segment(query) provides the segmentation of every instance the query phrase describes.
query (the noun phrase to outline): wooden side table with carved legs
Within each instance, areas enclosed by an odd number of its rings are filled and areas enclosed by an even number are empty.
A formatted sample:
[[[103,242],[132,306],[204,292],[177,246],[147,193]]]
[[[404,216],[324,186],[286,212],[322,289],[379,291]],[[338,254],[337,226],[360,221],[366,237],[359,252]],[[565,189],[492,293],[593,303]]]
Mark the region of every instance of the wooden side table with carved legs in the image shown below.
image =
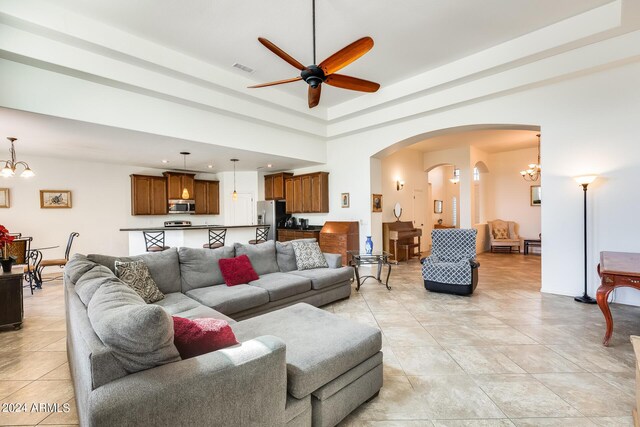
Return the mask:
[[[608,345],[613,332],[613,320],[609,306],[608,299],[609,295],[615,288],[622,287],[630,287],[640,290],[640,254],[636,253],[612,252],[601,252],[600,257],[600,263],[598,266],[598,273],[601,279],[601,284],[596,293],[596,300],[605,318],[606,324],[606,330],[603,342],[604,347]]]

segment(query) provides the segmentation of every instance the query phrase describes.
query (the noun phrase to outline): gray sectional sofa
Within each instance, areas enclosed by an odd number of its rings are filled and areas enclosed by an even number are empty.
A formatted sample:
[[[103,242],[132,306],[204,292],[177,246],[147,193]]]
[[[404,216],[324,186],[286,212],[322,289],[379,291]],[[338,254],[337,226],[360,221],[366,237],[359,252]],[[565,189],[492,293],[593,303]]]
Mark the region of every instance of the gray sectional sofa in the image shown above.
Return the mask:
[[[65,296],[67,315],[67,347],[80,423],[87,426],[137,425],[302,426],[333,426],[365,401],[376,395],[382,385],[381,335],[379,330],[339,317],[315,307],[350,296],[353,271],[350,267],[341,267],[340,255],[324,254],[330,268],[297,271],[292,246],[271,241],[258,245],[240,245],[215,249],[173,248],[163,252],[123,258],[100,255],[74,255],[65,269]],[[212,317],[228,321],[241,344],[185,360],[180,359],[174,346],[171,315],[190,318]],[[143,259],[165,298],[153,304],[147,304],[116,277],[113,270],[116,260]],[[218,259],[247,254],[260,279],[245,285],[226,286],[218,267]],[[137,335],[124,339],[120,336],[130,332]],[[163,348],[159,357],[157,342]]]

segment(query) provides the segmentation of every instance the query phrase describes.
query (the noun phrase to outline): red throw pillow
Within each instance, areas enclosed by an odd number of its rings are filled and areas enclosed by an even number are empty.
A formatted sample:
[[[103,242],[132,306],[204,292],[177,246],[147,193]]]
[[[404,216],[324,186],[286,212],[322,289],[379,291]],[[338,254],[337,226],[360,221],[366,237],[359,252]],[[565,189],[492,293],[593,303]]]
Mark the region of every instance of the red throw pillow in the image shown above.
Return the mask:
[[[182,359],[187,359],[238,344],[232,329],[226,321],[220,319],[206,318],[192,320],[185,318],[173,316],[174,328],[174,343]]]
[[[233,258],[225,258],[219,260],[219,267],[223,277],[227,286],[234,286],[240,284],[246,284],[252,281],[260,279],[259,277],[253,268],[247,255],[243,255]]]

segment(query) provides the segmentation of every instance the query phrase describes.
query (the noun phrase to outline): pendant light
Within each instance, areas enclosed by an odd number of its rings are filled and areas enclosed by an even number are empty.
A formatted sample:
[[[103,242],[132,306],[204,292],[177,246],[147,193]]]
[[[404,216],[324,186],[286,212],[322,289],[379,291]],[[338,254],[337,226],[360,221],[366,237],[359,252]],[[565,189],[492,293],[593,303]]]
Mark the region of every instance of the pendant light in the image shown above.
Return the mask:
[[[524,180],[533,182],[537,181],[540,177],[541,173],[540,150],[540,134],[537,134],[538,140],[538,149],[537,164],[529,164],[527,169],[520,171],[520,173]]]
[[[236,163],[240,160],[233,158],[235,159],[230,159],[231,162],[233,162],[233,166],[234,188],[232,195],[232,200],[235,201],[237,200],[238,196],[238,194],[236,190]]]
[[[181,155],[183,155],[183,168],[184,174],[183,183],[184,185],[181,196],[183,200],[186,200],[190,199],[190,194],[186,186],[186,156],[190,155],[190,152],[180,152]]]
[[[0,176],[7,177],[14,177],[18,165],[21,165],[24,169],[20,175],[20,177],[25,178],[33,177],[35,174],[30,168],[26,162],[22,161],[16,161],[16,153],[14,143],[18,138],[12,137],[6,137],[10,142],[10,147],[9,151],[10,159],[8,160],[0,160],[0,163],[4,162],[4,167],[0,171]]]

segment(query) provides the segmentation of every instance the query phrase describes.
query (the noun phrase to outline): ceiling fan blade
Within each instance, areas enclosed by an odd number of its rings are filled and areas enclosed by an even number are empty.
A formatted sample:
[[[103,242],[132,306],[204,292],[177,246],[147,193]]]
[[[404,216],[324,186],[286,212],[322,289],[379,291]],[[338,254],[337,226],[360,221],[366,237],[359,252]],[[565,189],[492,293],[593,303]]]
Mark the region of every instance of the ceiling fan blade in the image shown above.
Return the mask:
[[[298,81],[303,79],[300,77],[297,77],[293,78],[266,83],[265,83],[247,87],[250,88],[258,88],[277,85],[293,82]]]
[[[319,67],[323,69],[325,75],[331,74],[343,68],[362,56],[366,53],[373,47],[374,43],[373,39],[370,37],[364,37],[352,43],[329,57],[320,63]]]
[[[326,78],[325,83],[340,88],[358,91],[367,92],[375,92],[380,88],[380,84],[362,79],[357,78],[339,74],[331,74]]]
[[[261,43],[271,51],[278,56],[299,70],[303,71],[306,67],[287,53],[265,38],[259,37],[258,39],[260,43]]]
[[[321,84],[320,84],[314,89],[313,87],[309,86],[308,93],[308,100],[309,108],[313,108],[319,104],[320,97],[321,93]]]

